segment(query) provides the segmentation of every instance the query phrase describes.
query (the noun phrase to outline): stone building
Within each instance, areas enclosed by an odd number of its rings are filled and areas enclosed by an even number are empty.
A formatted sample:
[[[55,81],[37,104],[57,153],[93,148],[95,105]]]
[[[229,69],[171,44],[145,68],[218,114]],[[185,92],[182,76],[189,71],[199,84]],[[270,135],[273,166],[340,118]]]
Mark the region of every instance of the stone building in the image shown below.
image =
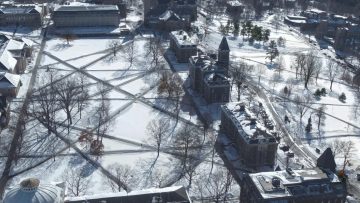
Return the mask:
[[[0,8],[0,25],[2,26],[13,25],[17,25],[35,27],[40,27],[42,23],[42,19],[41,8],[40,8],[33,6],[21,6],[17,7],[8,7]]]
[[[185,31],[181,30],[177,31],[174,31],[170,33],[170,49],[174,52],[178,62],[182,63],[186,63],[188,62],[190,57],[196,55],[197,53],[197,45],[196,40],[188,35]]]
[[[230,95],[230,81],[228,77],[229,62],[229,58],[230,50],[225,36],[219,46],[218,53],[218,59],[216,60],[207,55],[202,54],[190,57],[189,62],[189,71],[190,81],[192,89],[201,95],[209,103],[225,103],[229,101]]]
[[[265,172],[251,174],[247,174],[241,184],[240,202],[253,203],[272,203],[276,202],[306,203],[319,203],[323,202],[330,203],[344,203],[346,199],[347,194],[345,186],[337,177],[337,175],[329,171],[324,171],[318,168],[311,169],[293,170],[289,168],[283,171]]]
[[[220,133],[226,136],[235,143],[240,159],[241,164],[247,168],[251,168],[255,170],[261,169],[265,167],[272,168],[275,166],[276,160],[276,155],[278,143],[276,139],[277,133],[273,130],[275,126],[268,124],[272,121],[268,120],[266,111],[256,113],[261,115],[262,118],[256,116],[244,103],[229,103],[221,107],[221,120]]]
[[[97,5],[95,6],[61,6],[55,9],[53,15],[53,19],[55,27],[89,27],[106,26],[110,26],[119,27],[120,21],[119,8],[115,5]]]
[[[239,16],[243,13],[245,7],[242,3],[237,0],[231,0],[226,3],[226,10],[229,14]]]

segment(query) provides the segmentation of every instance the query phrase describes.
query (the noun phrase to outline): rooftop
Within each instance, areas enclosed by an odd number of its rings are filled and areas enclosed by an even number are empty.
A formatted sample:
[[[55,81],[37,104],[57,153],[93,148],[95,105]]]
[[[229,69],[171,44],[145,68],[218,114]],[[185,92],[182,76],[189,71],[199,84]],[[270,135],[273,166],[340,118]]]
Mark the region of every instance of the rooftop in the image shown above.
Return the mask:
[[[229,6],[238,7],[242,6],[244,5],[240,2],[236,0],[230,0],[232,1],[228,1],[227,3]]]
[[[184,187],[180,186],[171,186],[173,187],[159,188],[152,188],[143,190],[127,192],[107,193],[103,194],[99,194],[77,197],[68,197],[64,202],[71,203],[81,203],[85,201],[89,203],[95,203],[102,202],[99,200],[111,201],[112,203],[115,199],[117,203],[118,202],[126,203],[141,202],[152,202],[154,197],[161,197],[164,202],[183,203],[192,203]]]
[[[223,38],[219,46],[220,51],[221,50],[225,50],[230,51],[230,50],[226,37],[223,37]]]
[[[79,12],[79,11],[83,12],[100,11],[117,11],[119,10],[117,6],[115,5],[95,5],[93,6],[61,6],[56,8],[55,11],[58,12]]]
[[[214,73],[210,73],[206,75],[204,80],[210,85],[229,85],[230,83],[229,77],[228,79],[224,74],[213,72]]]
[[[336,190],[341,190],[342,188],[338,186],[332,185],[332,183],[340,183],[340,182],[336,175],[330,172],[325,173],[325,172],[318,168],[309,169],[293,170],[289,168],[289,169],[281,171],[265,172],[250,174],[248,175],[264,199],[283,197],[289,196],[302,195],[325,194],[334,192]]]
[[[28,13],[26,14],[35,13],[39,13],[35,6],[22,6],[18,7],[5,7],[0,9],[0,15],[1,13],[6,14],[24,14]]]
[[[170,35],[175,41],[178,46],[187,46],[196,47],[196,39],[194,37],[190,37],[186,32],[182,30],[177,30],[179,31],[174,31],[170,33]]]
[[[247,143],[251,144],[268,143],[272,143],[276,142],[275,136],[276,132],[265,127],[265,125],[269,126],[269,124],[263,121],[270,122],[267,115],[265,111],[261,112],[260,110],[258,115],[261,115],[263,118],[263,120],[259,119],[259,117],[255,116],[245,104],[241,103],[229,103],[222,106],[222,110],[227,116],[227,117],[231,119],[233,123],[237,128],[239,132],[238,134],[242,136]]]
[[[15,74],[11,74],[6,72],[2,72],[1,74],[0,72],[0,88],[3,89],[10,89],[18,87],[18,86],[20,82],[20,76]],[[31,181],[28,183],[29,185],[36,182],[32,181]],[[26,183],[24,182],[24,184],[28,184]],[[24,186],[26,185],[21,185]]]

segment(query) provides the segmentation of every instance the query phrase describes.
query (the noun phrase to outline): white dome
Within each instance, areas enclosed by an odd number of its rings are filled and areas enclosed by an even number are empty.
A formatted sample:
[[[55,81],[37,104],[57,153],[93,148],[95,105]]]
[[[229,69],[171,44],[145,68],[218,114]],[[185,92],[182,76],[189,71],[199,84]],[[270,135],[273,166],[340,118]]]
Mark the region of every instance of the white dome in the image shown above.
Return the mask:
[[[40,184],[40,181],[36,179],[26,179],[20,183],[20,186],[14,188],[7,192],[4,199],[3,203],[60,203],[61,197],[61,193],[62,189],[54,185],[46,184]]]

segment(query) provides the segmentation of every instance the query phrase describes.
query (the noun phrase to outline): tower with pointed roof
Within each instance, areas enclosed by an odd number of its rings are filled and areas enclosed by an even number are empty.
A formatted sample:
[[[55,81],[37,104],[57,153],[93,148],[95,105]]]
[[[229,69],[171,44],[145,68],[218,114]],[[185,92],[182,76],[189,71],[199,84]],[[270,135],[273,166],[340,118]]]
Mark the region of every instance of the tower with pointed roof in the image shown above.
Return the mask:
[[[230,50],[226,37],[223,37],[223,38],[219,46],[218,51],[218,62],[225,70],[226,68],[226,72],[228,72],[230,59]]]

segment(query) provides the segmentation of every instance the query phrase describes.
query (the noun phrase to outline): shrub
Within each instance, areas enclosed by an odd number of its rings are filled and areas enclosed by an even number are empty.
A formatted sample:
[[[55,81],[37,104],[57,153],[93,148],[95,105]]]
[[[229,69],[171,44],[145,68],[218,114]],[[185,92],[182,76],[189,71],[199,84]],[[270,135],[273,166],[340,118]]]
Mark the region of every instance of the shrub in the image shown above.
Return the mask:
[[[320,92],[321,92],[321,96],[326,96],[327,93],[325,88],[322,88]]]
[[[322,93],[320,89],[317,89],[314,94],[317,98],[318,97],[322,96]]]
[[[346,97],[345,93],[343,93],[339,96],[339,100],[343,102],[345,102],[346,98]]]

